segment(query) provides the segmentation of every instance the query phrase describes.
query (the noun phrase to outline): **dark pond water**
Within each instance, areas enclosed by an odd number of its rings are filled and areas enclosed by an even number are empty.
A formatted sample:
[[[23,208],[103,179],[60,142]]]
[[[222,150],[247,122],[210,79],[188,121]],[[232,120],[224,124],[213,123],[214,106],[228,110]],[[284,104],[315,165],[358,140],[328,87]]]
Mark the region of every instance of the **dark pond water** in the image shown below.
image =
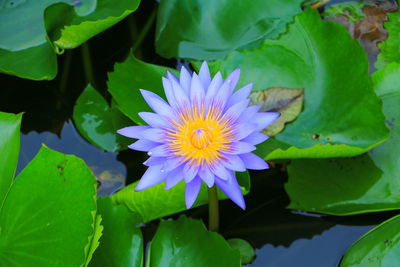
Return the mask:
[[[358,216],[339,217],[331,216],[323,216],[287,210],[289,199],[284,190],[284,184],[287,180],[286,173],[276,169],[252,173],[252,189],[250,195],[246,196],[247,210],[243,211],[229,201],[221,202],[221,233],[227,238],[239,237],[249,241],[256,249],[257,255],[251,266],[282,267],[332,267],[337,266],[343,254],[353,242],[370,229],[395,214],[391,212]],[[24,80],[0,74],[1,89],[0,94],[0,110],[7,112],[25,112],[22,125],[21,148],[18,172],[31,160],[43,144],[58,151],[79,156],[90,166],[98,178],[103,180],[103,185],[100,190],[100,194],[109,194],[122,186],[139,178],[144,171],[142,163],[146,156],[142,153],[131,151],[116,153],[105,152],[89,144],[77,133],[71,119],[74,103],[86,85],[85,77],[82,67],[80,50],[76,49],[59,57],[59,74],[55,80],[47,82],[36,82]],[[110,99],[106,89],[107,72],[112,71],[115,62],[122,61],[129,51],[133,41],[129,36],[135,35],[135,31],[143,26],[146,16],[152,9],[154,3],[147,1],[141,7],[140,12],[136,13],[106,32],[92,39],[90,43],[96,88],[108,99]],[[149,35],[145,38],[143,48],[136,55],[148,62],[175,67],[177,61],[168,61],[157,56],[154,52],[154,26]],[[207,207],[200,207],[186,212],[190,216],[207,220]],[[144,228],[145,238],[150,239],[156,228],[157,223],[151,223]],[[66,64],[68,56],[71,60],[68,68]]]

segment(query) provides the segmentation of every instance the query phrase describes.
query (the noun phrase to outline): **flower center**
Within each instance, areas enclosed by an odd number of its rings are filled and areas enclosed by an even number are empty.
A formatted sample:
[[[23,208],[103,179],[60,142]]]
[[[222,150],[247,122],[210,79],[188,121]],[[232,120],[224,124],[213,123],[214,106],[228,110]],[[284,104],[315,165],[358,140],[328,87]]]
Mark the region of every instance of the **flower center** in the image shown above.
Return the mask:
[[[192,132],[190,134],[190,141],[192,145],[198,149],[202,149],[201,150],[206,148],[211,144],[213,139],[213,135],[211,131],[207,128],[199,128],[192,130]]]

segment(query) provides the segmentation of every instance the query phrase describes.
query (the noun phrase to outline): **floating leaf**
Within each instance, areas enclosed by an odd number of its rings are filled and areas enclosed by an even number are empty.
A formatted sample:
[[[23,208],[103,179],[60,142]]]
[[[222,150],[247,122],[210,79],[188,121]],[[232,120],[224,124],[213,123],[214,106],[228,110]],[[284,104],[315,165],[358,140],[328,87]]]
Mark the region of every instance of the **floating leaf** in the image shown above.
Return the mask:
[[[265,38],[275,38],[281,33],[285,31],[286,24],[292,20],[293,16],[301,12],[300,4],[303,0],[271,0],[267,1],[261,0],[247,1],[237,0],[225,1],[203,0],[167,0],[161,1],[158,14],[156,34],[156,51],[164,57],[188,58],[206,60],[223,58],[230,52],[241,47],[258,45]]]
[[[112,196],[112,200],[118,204],[123,204],[130,210],[140,215],[143,222],[147,222],[159,218],[186,210],[185,199],[185,183],[182,181],[177,185],[168,190],[164,190],[165,184],[163,183],[159,184],[142,191],[137,192],[134,190],[138,183],[138,182],[129,185]],[[241,173],[235,173],[243,194],[247,194],[250,189],[250,181],[248,172]],[[193,206],[194,207],[200,206],[208,203],[208,196],[207,187],[203,184],[196,201]],[[218,195],[220,199],[227,199],[228,197],[219,190],[218,191]]]
[[[102,218],[100,215],[96,215],[96,218],[94,224],[94,232],[92,236],[91,242],[87,245],[86,250],[86,261],[85,266],[89,266],[88,265],[91,260],[94,253],[99,246],[100,245],[99,241],[102,236],[104,227],[103,226],[101,223],[102,223]]]
[[[96,199],[96,181],[90,170],[82,160],[70,155],[65,155],[43,147],[37,155],[18,176],[7,195],[0,212],[0,227],[1,231],[0,246],[0,266],[80,266],[85,264],[90,251],[89,246],[95,231]]]
[[[400,38],[400,12],[396,12],[394,13],[388,14],[388,21],[383,24],[388,33],[388,39],[378,45],[381,52],[378,56],[377,61],[375,65],[377,69],[381,69],[388,64],[392,62],[400,63],[400,52],[399,48]]]
[[[140,89],[145,89],[153,92],[161,96],[165,97],[165,95],[162,84],[162,76],[165,76],[168,70],[174,72],[173,70],[168,68],[146,63],[139,60],[131,56],[129,56],[124,62],[115,64],[113,72],[109,74],[108,89],[117,105],[122,112],[136,123],[139,124],[144,124],[144,122],[138,115],[139,112],[148,111],[152,111],[148,105],[144,100],[139,90]]]
[[[104,228],[102,236],[100,240],[100,245],[93,255],[93,258],[89,265],[90,266],[112,267],[117,266],[134,266],[141,267],[143,260],[143,239],[141,231],[138,225],[139,221],[138,216],[128,211],[127,207],[114,205],[109,198],[99,198],[97,201],[98,209],[98,213],[102,215]]]
[[[400,266],[400,231],[399,233],[400,225],[400,215],[387,220],[364,235],[349,248],[341,262],[340,267],[371,267],[382,266],[380,267],[389,266]]]
[[[304,88],[304,109],[294,121],[286,125],[285,130],[274,137],[275,142],[269,140],[259,146],[257,153],[269,159],[278,159],[316,157],[340,157],[358,155],[383,142],[388,137],[388,130],[385,125],[380,101],[373,91],[371,81],[368,75],[368,61],[362,48],[356,41],[351,38],[343,27],[332,22],[323,22],[316,11],[307,10],[295,18],[295,22],[289,26],[288,32],[275,41],[268,40],[258,49],[236,52],[231,53],[226,60],[215,62],[212,68],[214,72],[222,68],[223,75],[230,72],[237,67],[241,68],[242,76],[239,87],[253,81],[255,91],[273,87],[294,88]],[[335,35],[335,42],[326,43]]]
[[[302,109],[304,100],[304,94],[303,89],[270,88],[269,90],[258,91],[251,93],[250,98],[252,104],[261,106],[260,111],[265,112],[279,112],[280,114],[279,119],[262,131],[270,137],[274,136],[283,130],[285,124],[294,120],[300,113]]]
[[[239,251],[240,253],[241,259],[241,263],[243,264],[247,264],[251,262],[254,259],[255,255],[255,251],[253,247],[246,241],[242,239],[238,238],[228,239],[227,241],[231,247]]]
[[[0,148],[2,159],[0,162],[0,206],[1,206],[12,183],[13,182],[18,160],[19,151],[20,145],[20,129],[22,114],[13,114],[0,112]]]
[[[228,243],[217,233],[207,231],[204,225],[201,221],[192,219],[183,216],[175,221],[169,220],[161,222],[149,248],[149,258],[146,266],[158,267],[159,266],[169,266],[182,267],[186,266],[199,267],[222,267],[226,266],[228,267],[241,266],[240,255],[238,251],[230,247]]]
[[[286,189],[291,199],[289,208],[323,213],[337,215],[344,215],[398,209],[400,202],[400,172],[399,155],[400,145],[398,141],[400,137],[400,111],[398,107],[400,102],[400,65],[393,64],[380,71],[376,72],[373,76],[376,91],[381,98],[383,102],[386,121],[391,130],[391,136],[386,142],[378,146],[365,155],[349,159],[309,160],[295,160],[288,166],[289,180]]]
[[[139,0],[123,0],[115,2],[103,0],[37,0],[33,1],[21,0],[3,0],[0,4],[0,72],[18,76],[24,78],[36,80],[52,80],[57,74],[57,59],[52,44],[47,41],[53,41],[57,49],[73,48],[78,46],[92,37],[110,27],[134,11],[139,4]]]
[[[116,107],[110,107],[105,99],[89,84],[78,99],[75,105],[73,115],[74,123],[81,134],[91,143],[104,150],[113,152],[125,149],[132,141],[116,133],[117,130],[132,124],[131,120],[127,119]]]

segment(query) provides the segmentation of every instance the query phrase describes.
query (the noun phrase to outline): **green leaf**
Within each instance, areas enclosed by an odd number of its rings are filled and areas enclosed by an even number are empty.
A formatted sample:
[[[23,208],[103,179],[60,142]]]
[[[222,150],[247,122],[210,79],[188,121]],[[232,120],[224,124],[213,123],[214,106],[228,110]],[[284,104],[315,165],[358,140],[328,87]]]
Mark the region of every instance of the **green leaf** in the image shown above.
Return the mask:
[[[262,90],[251,93],[250,98],[252,104],[260,106],[260,112],[279,112],[280,114],[279,118],[273,123],[263,130],[263,133],[271,137],[274,136],[283,130],[286,123],[290,122],[297,118],[301,111],[303,106],[304,98],[304,89],[271,88],[267,90]]]
[[[39,0],[35,1],[19,0],[3,0],[0,4],[0,72],[18,76],[24,78],[36,80],[52,80],[57,74],[57,61],[54,49],[74,48],[113,25],[135,10],[139,4],[139,0],[123,0],[119,1],[95,0],[78,0],[79,6],[72,7],[74,1],[66,0]],[[49,41],[53,41],[57,47],[53,48]]]
[[[37,155],[19,175],[13,184],[4,202],[0,212],[0,266],[80,266],[85,264],[87,255],[87,245],[93,237],[96,209],[96,180],[90,170],[82,160],[70,155],[65,155],[43,147]]]
[[[227,266],[232,267],[237,266],[241,266],[239,251],[231,248],[227,242],[217,233],[207,231],[204,225],[201,221],[192,219],[183,216],[175,221],[169,220],[165,221],[161,221],[160,225],[151,243],[149,250],[149,256],[147,266],[157,267],[162,266],[181,267],[185,266],[200,267],[220,267]]]
[[[258,49],[234,52],[224,61],[218,61],[211,66],[214,72],[221,68],[224,76],[240,66],[242,75],[239,86],[254,82],[254,90],[263,90],[274,87],[293,88],[304,88],[304,109],[294,121],[286,125],[284,131],[274,137],[276,142],[268,141],[258,147],[258,153],[268,159],[280,159],[314,157],[340,157],[358,155],[383,142],[388,137],[388,130],[385,126],[381,103],[373,91],[371,81],[368,75],[368,61],[364,51],[357,41],[351,38],[344,27],[331,22],[324,22],[316,11],[307,10],[295,18],[295,22],[289,25],[288,32],[281,36],[280,40],[272,41],[268,40]],[[327,42],[335,35],[335,42]]]
[[[400,38],[400,12],[396,12],[392,13],[388,13],[388,21],[383,24],[388,33],[388,37],[385,41],[378,44],[378,46],[381,52],[378,55],[375,65],[376,69],[382,69],[387,65],[392,62],[400,63],[400,52],[399,48]]]
[[[0,148],[2,159],[0,162],[0,206],[1,206],[13,181],[17,165],[20,145],[20,128],[22,116],[22,113],[16,115],[14,114],[0,112]]]
[[[130,55],[124,62],[115,64],[113,72],[109,74],[108,89],[117,105],[122,112],[136,123],[139,124],[144,124],[144,122],[138,115],[139,112],[148,111],[152,111],[148,105],[144,100],[139,90],[139,89],[143,89],[151,91],[165,98],[161,77],[166,75],[167,70],[177,73],[173,70],[168,68],[146,63],[139,60]]]
[[[134,266],[141,267],[143,260],[143,239],[141,231],[138,225],[139,221],[137,215],[128,211],[126,207],[114,205],[108,197],[106,198],[101,198],[97,199],[98,213],[102,215],[104,228],[102,236],[100,240],[100,245],[94,254],[89,266],[113,267],[120,266]]]
[[[57,58],[50,44],[45,43],[36,47],[30,48],[24,50],[13,52],[1,49],[0,50],[0,71],[7,74],[17,76],[28,79],[37,80],[52,80],[56,76],[57,72]]]
[[[352,1],[354,2],[350,2],[338,3],[330,6],[325,9],[323,14],[321,14],[325,17],[329,16],[333,17],[340,16],[344,16],[348,18],[350,22],[354,23],[358,23],[361,19],[365,17],[365,15],[363,11],[362,12],[362,8],[366,6],[366,3],[362,1]]]
[[[87,247],[85,248],[86,254],[86,259],[85,266],[89,266],[88,265],[91,260],[94,253],[99,246],[100,245],[99,241],[102,235],[102,232],[104,228],[102,224],[101,226],[102,221],[102,217],[100,215],[96,215],[96,216],[94,224],[94,232],[91,239],[91,242],[87,244]]]
[[[346,253],[339,267],[371,267],[400,266],[400,231],[399,233],[400,225],[400,214],[384,222],[367,233],[354,243]]]
[[[365,155],[348,159],[293,160],[288,167],[289,179],[286,189],[291,199],[289,208],[323,213],[337,215],[344,215],[398,209],[400,204],[400,168],[398,152],[400,148],[400,123],[400,112],[399,108],[400,98],[400,64],[393,64],[373,74],[373,78],[376,91],[382,100],[387,123],[391,130],[391,135],[386,142],[378,146]]]
[[[134,190],[138,183],[138,181],[126,187],[112,196],[112,200],[116,203],[125,205],[131,211],[140,215],[142,222],[147,222],[159,218],[177,213],[186,210],[185,201],[185,183],[182,181],[174,187],[168,190],[164,190],[165,183],[162,183],[142,191],[137,192]],[[248,193],[250,189],[250,180],[248,172],[244,172],[242,173],[236,173],[236,176],[240,185],[244,195]],[[193,206],[194,207],[200,206],[208,203],[208,196],[207,187],[203,184],[196,201]],[[222,191],[218,190],[219,199],[227,199],[227,197]]]
[[[228,239],[227,241],[231,247],[239,251],[240,253],[241,259],[241,263],[243,264],[247,264],[251,262],[254,258],[256,256],[254,248],[246,241],[242,239],[238,238]]]
[[[46,9],[45,16],[46,27],[49,37],[54,43],[54,45],[61,49],[70,49],[75,48],[94,36],[112,26],[137,9],[140,2],[140,0],[121,0],[117,1],[97,0],[98,1],[88,0],[82,2],[87,5],[82,5],[78,8],[74,8],[66,4],[61,3],[52,6]]]
[[[109,106],[106,100],[90,85],[88,85],[76,102],[73,113],[74,123],[81,134],[91,143],[104,150],[113,152],[125,149],[128,144],[132,143],[132,140],[124,137],[116,133],[117,130],[132,124],[131,120],[125,117],[117,108]]]
[[[231,51],[247,46],[256,46],[265,38],[275,38],[281,33],[285,31],[286,24],[292,20],[293,16],[301,12],[300,4],[303,0],[271,0],[267,1],[261,0],[246,1],[238,0],[223,1],[205,0],[163,0],[160,4],[157,22],[156,37],[156,49],[159,54],[167,58],[175,57],[207,60],[223,58]]]

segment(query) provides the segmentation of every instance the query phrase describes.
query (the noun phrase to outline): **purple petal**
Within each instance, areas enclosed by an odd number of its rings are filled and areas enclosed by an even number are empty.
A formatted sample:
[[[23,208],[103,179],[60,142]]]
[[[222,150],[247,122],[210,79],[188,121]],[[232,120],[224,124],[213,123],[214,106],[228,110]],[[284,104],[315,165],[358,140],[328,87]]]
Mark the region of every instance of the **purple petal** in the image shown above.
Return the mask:
[[[240,76],[240,69],[239,68],[235,69],[227,78],[226,81],[231,81],[230,84],[232,90],[230,91],[232,92],[236,86],[239,80]]]
[[[199,166],[194,165],[196,164],[192,164],[189,162],[187,162],[184,167],[183,170],[183,177],[187,183],[191,182],[197,174],[199,169]]]
[[[215,174],[215,176],[219,177],[221,179],[225,180],[229,179],[229,172],[222,164],[218,163],[215,163],[210,166],[210,170]]]
[[[171,171],[181,165],[183,162],[184,157],[172,157],[174,158],[169,158],[165,160],[164,165],[164,170],[167,172]]]
[[[167,78],[162,77],[162,81],[165,94],[167,99],[169,103],[172,107],[176,107],[176,102],[172,85],[170,81],[171,80],[165,79]]]
[[[178,82],[179,84],[179,80],[177,78],[172,72],[169,71],[168,70],[166,75],[168,80],[170,80],[172,82]]]
[[[162,157],[164,157],[168,155],[169,146],[165,144],[161,145],[159,145],[151,149],[148,153],[149,156]]]
[[[211,82],[207,90],[206,91],[206,98],[209,100],[207,101],[211,101],[215,95],[216,95],[220,88],[223,82],[222,76],[220,72],[218,72],[214,77]]]
[[[166,119],[164,119],[159,115],[155,113],[147,112],[139,112],[138,115],[148,124],[153,127],[158,128],[171,128],[171,126]]]
[[[186,188],[185,197],[186,205],[187,209],[191,208],[195,201],[197,197],[201,187],[201,179],[198,177],[197,177],[190,182],[186,184]]]
[[[216,103],[221,106],[221,109],[224,109],[226,103],[232,92],[231,89],[231,82],[230,80],[226,80],[220,88],[216,95],[214,99],[214,103]]]
[[[236,155],[232,155],[224,154],[224,159],[222,162],[223,165],[227,168],[231,170],[241,172],[246,171],[246,168],[244,163],[240,157]]]
[[[249,106],[241,115],[237,120],[238,123],[246,123],[254,117],[257,113],[260,108],[259,106]]]
[[[189,106],[189,98],[187,92],[185,92],[178,82],[174,82],[173,80],[172,84],[175,98],[177,106]]]
[[[214,184],[214,175],[211,171],[207,166],[208,165],[202,165],[204,166],[200,167],[199,172],[198,174],[201,179],[206,183],[208,187],[212,187]]]
[[[239,155],[240,157],[243,161],[247,169],[258,170],[268,169],[269,167],[268,165],[263,159],[252,153],[245,153],[247,154],[243,154]]]
[[[159,128],[151,128],[146,130],[145,130],[142,132],[143,138],[154,142],[158,142],[160,143],[164,141],[166,137],[166,131]]]
[[[180,74],[180,84],[184,91],[188,93],[189,91],[190,86],[191,82],[191,75],[188,71],[184,66],[182,66]]]
[[[170,117],[174,114],[172,108],[160,97],[152,92],[146,90],[140,89],[140,91],[145,100],[152,109],[154,111],[160,115],[166,117]]]
[[[235,125],[235,129],[234,131],[235,135],[234,139],[237,140],[242,140],[242,139],[247,137],[252,134],[255,130],[256,129],[256,125],[254,124],[246,123],[243,123]]]
[[[210,73],[208,65],[206,61],[205,60],[202,64],[202,65],[199,72],[199,77],[201,82],[203,86],[203,88],[207,89],[211,81]]]
[[[183,175],[182,173],[183,167],[181,166],[168,173],[165,180],[166,182],[164,189],[168,190],[176,185],[181,181],[183,180]]]
[[[239,141],[237,142],[232,142],[230,146],[231,150],[227,151],[224,151],[225,153],[230,154],[238,154],[247,153],[255,150],[256,148],[255,146],[246,142]]]
[[[275,121],[279,118],[279,113],[275,112],[262,112],[255,114],[255,116],[251,119],[250,123],[255,123],[257,126],[256,131],[260,131],[264,129]]]
[[[241,140],[244,142],[251,143],[249,144],[255,145],[259,144],[265,141],[269,138],[268,136],[262,133],[256,132],[254,132],[247,137]]]
[[[240,207],[244,210],[246,208],[244,199],[239,185],[233,173],[231,171],[229,179],[225,181],[217,178],[215,181],[215,183],[221,191],[225,193],[230,199]]]
[[[148,126],[129,126],[131,127],[127,127],[117,130],[118,135],[119,134],[127,137],[139,139],[143,137],[142,136],[141,133],[145,130],[150,129],[150,127]]]
[[[147,166],[159,165],[164,163],[166,159],[163,157],[150,157],[150,158],[146,160],[146,161],[142,163]]]
[[[140,180],[137,186],[136,185],[135,191],[141,191],[148,188],[158,184],[165,180],[166,174],[166,173],[161,171],[162,165],[156,165],[148,168]]]
[[[251,83],[247,85],[238,90],[234,93],[233,92],[232,96],[229,98],[227,106],[231,106],[249,97],[250,94],[253,86],[253,83]]]
[[[203,100],[205,96],[205,92],[203,87],[198,76],[194,73],[192,78],[190,92],[190,98],[192,103],[199,103]]]
[[[237,119],[241,114],[247,107],[250,101],[249,99],[244,99],[246,100],[241,101],[230,107],[226,110],[224,117],[228,119],[232,123],[236,121]]]
[[[139,140],[128,146],[128,148],[139,151],[142,151],[146,152],[151,150],[160,145],[160,143],[155,142],[143,139],[139,139]]]

